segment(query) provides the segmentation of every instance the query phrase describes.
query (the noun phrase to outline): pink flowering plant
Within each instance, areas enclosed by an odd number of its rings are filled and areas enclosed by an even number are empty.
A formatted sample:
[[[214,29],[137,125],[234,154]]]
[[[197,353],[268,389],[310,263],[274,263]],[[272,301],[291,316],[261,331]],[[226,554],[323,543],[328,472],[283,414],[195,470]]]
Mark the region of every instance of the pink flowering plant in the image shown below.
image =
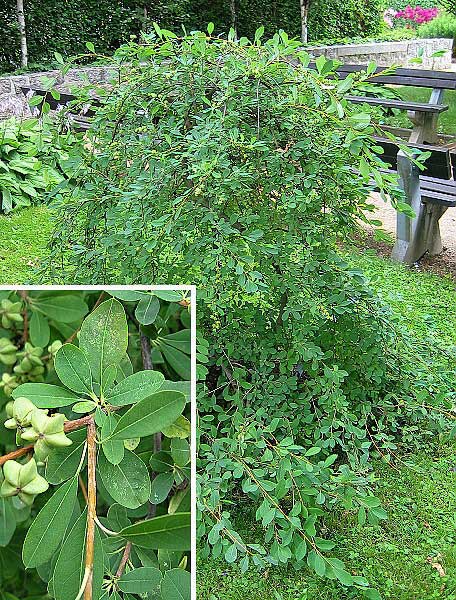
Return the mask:
[[[392,16],[392,12],[384,11],[388,13],[388,17],[384,17],[385,23],[387,18],[391,20],[396,19],[398,25],[405,26],[409,28],[415,28],[420,25],[431,21],[438,16],[439,11],[437,7],[430,7],[426,8],[419,6],[413,7],[409,5],[402,10],[396,11]]]

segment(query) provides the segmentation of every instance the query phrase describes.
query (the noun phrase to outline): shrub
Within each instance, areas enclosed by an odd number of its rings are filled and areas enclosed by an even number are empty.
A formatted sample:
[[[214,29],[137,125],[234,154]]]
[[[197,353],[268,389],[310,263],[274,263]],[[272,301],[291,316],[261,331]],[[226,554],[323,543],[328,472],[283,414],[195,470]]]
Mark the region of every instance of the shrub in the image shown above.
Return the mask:
[[[80,598],[86,586],[92,591],[84,596],[96,599],[113,594],[118,599],[153,590],[157,598],[174,599],[179,589],[181,599],[190,597],[190,575],[186,569],[190,547],[189,432],[187,400],[190,394],[190,381],[186,381],[190,360],[189,300],[187,292],[159,291],[90,291],[42,291],[0,292],[0,408],[6,430],[2,427],[0,447],[0,560],[9,566],[0,572],[1,590],[9,600],[28,597],[61,599]],[[159,531],[173,527],[173,539]]]
[[[418,29],[418,35],[422,38],[450,38],[454,39],[456,44],[456,16],[442,12],[438,17],[430,22],[420,26]]]
[[[377,129],[370,116],[347,102],[344,95],[368,88],[366,72],[338,82],[333,62],[319,56],[315,71],[308,68],[310,56],[283,32],[261,45],[262,28],[257,31],[255,41],[212,38],[200,32],[180,38],[157,27],[159,39],[148,37],[143,46],[132,42],[115,52],[120,79],[97,113],[89,137],[94,150],[83,157],[88,169],[69,194],[62,193],[46,276],[55,281],[62,277],[76,281],[112,280],[134,282],[148,279],[196,283],[199,297],[199,330],[208,343],[209,359],[199,393],[199,536],[207,540],[203,552],[240,562],[241,568],[291,562],[297,569],[306,564],[318,573],[365,590],[366,579],[351,575],[340,560],[331,557],[332,541],[322,537],[322,524],[327,510],[353,510],[361,523],[378,524],[387,514],[373,494],[371,452],[390,455],[401,432],[409,441],[419,428],[423,436],[437,426],[415,407],[407,363],[402,361],[403,341],[395,336],[389,313],[371,293],[362,274],[349,268],[337,251],[337,242],[353,235],[366,209],[371,177],[398,202],[394,176],[382,173],[373,135]],[[244,540],[231,524],[230,512],[245,502],[252,502],[263,533],[262,540]],[[434,405],[427,379],[413,372],[411,380],[420,380],[422,398]]]
[[[400,25],[414,28],[418,26],[429,22],[436,18],[439,12],[437,7],[425,8],[420,6],[412,7],[409,4],[405,9],[395,12],[394,17],[400,24]]]

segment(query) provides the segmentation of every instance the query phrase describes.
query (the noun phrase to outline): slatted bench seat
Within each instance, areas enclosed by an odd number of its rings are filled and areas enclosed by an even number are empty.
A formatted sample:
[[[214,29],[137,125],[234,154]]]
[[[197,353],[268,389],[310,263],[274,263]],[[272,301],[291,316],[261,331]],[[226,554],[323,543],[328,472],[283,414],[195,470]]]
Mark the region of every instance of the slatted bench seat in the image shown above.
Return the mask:
[[[436,71],[431,70],[402,68],[387,69],[379,67],[366,79],[371,83],[378,85],[389,85],[432,89],[428,103],[420,103],[408,102],[397,99],[356,96],[348,96],[351,101],[358,104],[365,103],[374,106],[382,106],[386,108],[394,108],[406,111],[414,126],[409,132],[408,139],[409,143],[425,143],[434,144],[438,142],[438,119],[440,114],[449,108],[443,101],[445,90],[456,90],[456,72]],[[336,73],[338,78],[343,79],[353,74],[366,70],[367,65],[340,64],[337,68]],[[315,63],[310,63],[309,68],[315,68]]]
[[[409,102],[396,99],[350,96],[346,96],[346,99],[353,103],[362,104],[368,104],[372,106],[378,106],[382,107],[409,111],[439,114],[449,109],[448,105],[442,104],[433,104],[413,102]]]

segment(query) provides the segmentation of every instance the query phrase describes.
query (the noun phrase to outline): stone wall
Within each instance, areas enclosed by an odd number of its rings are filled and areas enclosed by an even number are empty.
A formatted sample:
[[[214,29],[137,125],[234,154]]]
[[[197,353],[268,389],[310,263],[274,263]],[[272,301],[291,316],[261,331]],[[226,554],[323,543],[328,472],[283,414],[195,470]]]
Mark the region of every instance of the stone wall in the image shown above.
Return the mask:
[[[313,47],[308,50],[314,56],[324,55],[328,58],[337,59],[349,64],[366,64],[373,60],[379,66],[384,67],[395,65],[417,68],[440,70],[447,70],[451,68],[453,40],[445,38],[438,38],[434,39],[416,39],[393,42],[377,42],[358,44],[337,45]],[[432,54],[441,50],[445,50],[444,56],[433,59]],[[409,62],[418,56],[422,49],[422,63]]]
[[[451,63],[453,40],[449,39],[417,39],[394,42],[383,42],[313,47],[309,49],[313,56],[324,55],[330,58],[336,58],[346,63],[359,64],[366,64],[372,60],[380,66],[398,65],[439,70],[447,70],[451,68]],[[46,72],[31,73],[13,76],[0,77],[0,119],[13,115],[29,115],[30,111],[27,100],[21,91],[21,87],[43,87],[42,78],[54,78],[56,82],[56,88],[66,92],[73,86],[86,82],[100,84],[108,83],[116,74],[115,68],[105,67],[86,67],[88,68],[71,69],[64,77],[58,70]],[[418,55],[422,48],[422,64],[416,64],[410,61]],[[444,56],[439,58],[432,58],[432,54],[440,50],[446,50]]]
[[[21,87],[28,87],[43,88],[43,78],[47,79],[51,78],[56,80],[55,87],[61,91],[70,91],[71,87],[87,83],[92,83],[101,84],[108,83],[116,74],[115,69],[106,67],[86,67],[88,68],[71,69],[63,76],[59,70],[52,71],[31,73],[20,75],[0,77],[0,119],[13,115],[20,116],[26,116],[30,115],[30,111],[27,100],[21,91]]]

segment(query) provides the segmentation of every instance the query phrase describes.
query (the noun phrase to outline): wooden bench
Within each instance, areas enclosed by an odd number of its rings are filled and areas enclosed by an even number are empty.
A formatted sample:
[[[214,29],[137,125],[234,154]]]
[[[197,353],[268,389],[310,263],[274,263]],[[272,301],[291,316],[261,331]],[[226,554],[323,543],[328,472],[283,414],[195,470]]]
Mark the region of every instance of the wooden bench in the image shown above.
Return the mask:
[[[425,150],[432,153],[425,163],[425,170],[421,171],[403,150],[398,151],[397,146],[388,139],[377,138],[377,144],[385,150],[381,158],[393,168],[399,174],[399,184],[405,195],[405,200],[415,213],[416,217],[412,218],[400,212],[397,213],[397,226],[396,241],[391,255],[393,259],[409,264],[415,263],[426,253],[433,255],[441,253],[443,249],[440,231],[439,221],[448,208],[456,206],[456,184],[450,150],[446,148],[414,144],[416,150]]]
[[[412,144],[420,144],[425,143],[434,144],[438,142],[439,135],[437,129],[439,115],[448,109],[448,105],[443,103],[444,94],[446,90],[456,90],[456,72],[435,71],[431,70],[402,68],[388,69],[378,67],[368,78],[369,82],[376,84],[401,86],[406,87],[431,88],[431,93],[428,103],[407,102],[398,99],[351,96],[347,97],[354,103],[397,109],[406,111],[414,126],[409,133],[408,141]],[[343,64],[337,67],[337,75],[340,79],[367,69],[366,65]]]
[[[58,112],[72,103],[76,100],[76,96],[67,93],[59,92],[59,99],[54,98],[50,92],[44,89],[27,87],[21,87],[21,90],[24,95],[29,98],[38,95],[44,98],[46,103],[48,103],[51,110]],[[86,131],[90,126],[90,121],[95,113],[88,105],[84,105],[78,110],[67,112],[69,123],[74,130],[81,131]],[[41,103],[37,108],[41,115],[43,103]]]
[[[381,158],[399,174],[399,184],[405,195],[405,200],[415,213],[415,217],[411,218],[402,213],[397,212],[397,225],[396,242],[392,252],[392,258],[412,265],[427,252],[432,255],[439,254],[443,249],[440,232],[439,221],[448,208],[456,206],[456,156],[450,145],[437,146],[440,137],[451,139],[451,136],[441,136],[438,132],[438,116],[449,108],[443,101],[445,90],[456,90],[456,73],[450,72],[403,68],[387,69],[378,67],[367,80],[376,84],[432,89],[428,103],[410,102],[394,98],[376,97],[346,96],[351,103],[406,111],[413,125],[406,138],[407,144],[410,148],[432,153],[425,163],[425,170],[421,172],[406,153],[398,150],[398,146],[388,139],[377,138],[377,144],[383,148],[384,153]],[[366,69],[366,65],[356,65],[344,64],[337,67],[337,76],[342,79]]]

